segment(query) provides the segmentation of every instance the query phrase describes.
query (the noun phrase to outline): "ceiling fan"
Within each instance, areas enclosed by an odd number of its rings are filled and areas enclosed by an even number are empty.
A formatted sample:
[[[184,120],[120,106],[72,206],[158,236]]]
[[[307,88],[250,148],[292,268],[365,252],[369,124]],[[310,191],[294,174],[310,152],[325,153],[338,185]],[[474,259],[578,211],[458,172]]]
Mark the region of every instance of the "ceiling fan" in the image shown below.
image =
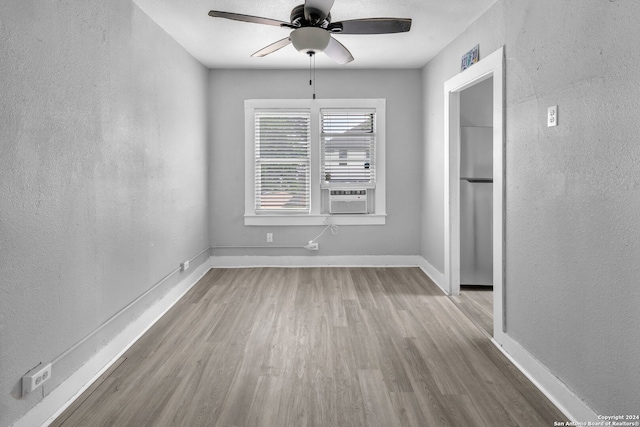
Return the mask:
[[[331,34],[386,34],[408,32],[411,27],[411,19],[401,18],[369,18],[332,22],[330,12],[335,0],[305,0],[304,4],[294,7],[291,13],[289,22],[267,18],[212,10],[208,16],[246,22],[282,27],[292,30],[289,36],[277,41],[254,53],[251,57],[264,57],[292,43],[298,51],[312,56],[318,52],[323,52],[334,61],[340,64],[350,63],[354,58],[347,48],[335,39]]]

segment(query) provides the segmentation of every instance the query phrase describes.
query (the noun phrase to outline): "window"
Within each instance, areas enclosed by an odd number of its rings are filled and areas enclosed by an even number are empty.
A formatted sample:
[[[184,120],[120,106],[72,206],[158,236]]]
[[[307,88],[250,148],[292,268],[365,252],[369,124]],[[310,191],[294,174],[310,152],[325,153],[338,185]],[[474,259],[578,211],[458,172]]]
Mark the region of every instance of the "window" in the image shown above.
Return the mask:
[[[375,188],[375,147],[376,143],[375,126],[376,110],[366,110],[360,111],[348,109],[342,110],[334,110],[322,109],[321,114],[321,141],[322,165],[321,176],[323,180],[323,188],[354,186],[361,188]]]
[[[310,213],[310,113],[306,111],[290,111],[256,110],[255,115],[255,213],[274,212]]]
[[[384,224],[386,215],[385,194],[385,101],[381,99],[321,100],[298,99],[294,100],[245,100],[245,225],[322,225],[330,215],[334,224]],[[330,189],[367,189],[367,214],[329,215]]]

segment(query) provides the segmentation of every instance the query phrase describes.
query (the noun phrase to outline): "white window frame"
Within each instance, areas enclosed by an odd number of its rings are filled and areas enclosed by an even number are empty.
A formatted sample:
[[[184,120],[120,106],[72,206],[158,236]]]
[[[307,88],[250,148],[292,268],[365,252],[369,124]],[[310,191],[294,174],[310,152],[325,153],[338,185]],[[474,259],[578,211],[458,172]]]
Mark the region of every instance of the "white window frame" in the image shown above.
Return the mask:
[[[245,101],[245,205],[244,224],[250,226],[262,226],[325,225],[327,220],[336,225],[384,225],[386,221],[386,167],[385,163],[386,129],[385,125],[386,109],[386,99],[378,99],[252,99]],[[255,161],[255,111],[262,109],[308,109],[311,114],[311,208],[309,213],[255,213]],[[376,109],[376,151],[375,155],[376,181],[373,213],[339,215],[322,213],[321,167],[320,120],[320,110],[325,109],[367,109]]]

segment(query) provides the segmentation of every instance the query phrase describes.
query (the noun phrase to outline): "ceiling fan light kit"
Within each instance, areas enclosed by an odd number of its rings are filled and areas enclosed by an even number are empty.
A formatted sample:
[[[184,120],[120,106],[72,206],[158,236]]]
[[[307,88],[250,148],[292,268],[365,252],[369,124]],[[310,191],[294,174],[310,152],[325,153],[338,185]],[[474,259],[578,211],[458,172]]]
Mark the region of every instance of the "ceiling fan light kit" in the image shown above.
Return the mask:
[[[253,54],[254,57],[263,57],[291,44],[300,52],[312,56],[319,52],[323,52],[331,59],[339,64],[345,64],[354,60],[349,50],[334,38],[331,34],[358,34],[362,35],[373,34],[387,34],[407,32],[411,29],[411,19],[403,18],[365,18],[332,23],[330,11],[335,0],[305,0],[304,4],[296,6],[291,13],[289,22],[267,18],[213,10],[209,12],[209,16],[245,22],[276,26],[293,30],[289,36],[269,45]]]
[[[319,27],[302,27],[292,31],[290,35],[290,39],[294,47],[300,52],[308,54],[311,52],[316,53],[323,52],[328,46],[331,37],[328,31]]]

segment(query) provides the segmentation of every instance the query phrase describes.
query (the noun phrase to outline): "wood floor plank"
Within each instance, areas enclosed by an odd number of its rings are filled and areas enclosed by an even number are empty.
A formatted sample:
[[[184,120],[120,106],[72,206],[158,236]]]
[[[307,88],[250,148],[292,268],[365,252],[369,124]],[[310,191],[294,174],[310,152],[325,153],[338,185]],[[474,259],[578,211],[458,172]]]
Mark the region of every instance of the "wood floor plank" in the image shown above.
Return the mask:
[[[391,401],[401,426],[406,427],[421,427],[435,425],[429,422],[425,417],[416,396],[415,392],[390,392]]]
[[[463,313],[478,327],[485,331],[489,336],[493,336],[493,314],[492,310],[493,304],[493,294],[492,287],[480,286],[472,286],[466,285],[461,287],[461,291],[460,295],[449,297]]]
[[[547,426],[564,417],[504,356],[472,321],[417,268],[339,268],[272,268],[212,269],[125,354],[118,365],[113,367],[54,422],[54,427],[116,426],[121,427],[214,426],[386,426]],[[476,309],[487,305],[481,300]]]
[[[434,375],[434,371],[427,363],[427,357],[416,347],[414,339],[404,339],[405,349],[403,361],[411,378],[413,390],[417,397],[423,412],[424,417],[429,421],[428,425],[441,426],[449,426],[454,427],[458,425],[458,414],[455,406],[450,404],[450,399],[453,394],[445,395],[441,393],[438,381]]]
[[[350,270],[351,274],[351,278],[353,282],[359,304],[360,309],[377,308],[376,301],[373,295],[371,288],[374,284],[367,281],[365,277],[366,274],[370,273],[370,269],[358,268],[354,268]]]
[[[374,309],[373,312],[363,311],[362,315],[366,318],[372,332],[376,337],[379,345],[375,347],[375,355],[386,385],[389,391],[404,392],[409,392],[413,391],[410,381],[402,363],[402,351],[397,344],[403,339],[403,332],[394,321],[394,318]]]
[[[400,426],[400,421],[396,414],[391,401],[391,397],[385,385],[381,371],[377,370],[360,370],[358,376],[362,393],[365,410],[365,415],[367,426],[376,427],[393,427]]]
[[[354,353],[356,365],[358,369],[379,369],[379,360],[376,356],[379,344],[376,337],[371,331],[369,326],[366,322],[366,318],[363,311],[359,309],[359,303],[355,301],[344,301],[351,344]]]
[[[279,407],[283,386],[283,378],[276,376],[261,376],[258,379],[254,393],[245,421],[245,425],[250,426],[277,425]]]
[[[336,269],[341,287],[341,296],[343,300],[357,300],[358,298],[357,292],[352,277],[350,273],[351,269],[343,267],[336,268]]]

